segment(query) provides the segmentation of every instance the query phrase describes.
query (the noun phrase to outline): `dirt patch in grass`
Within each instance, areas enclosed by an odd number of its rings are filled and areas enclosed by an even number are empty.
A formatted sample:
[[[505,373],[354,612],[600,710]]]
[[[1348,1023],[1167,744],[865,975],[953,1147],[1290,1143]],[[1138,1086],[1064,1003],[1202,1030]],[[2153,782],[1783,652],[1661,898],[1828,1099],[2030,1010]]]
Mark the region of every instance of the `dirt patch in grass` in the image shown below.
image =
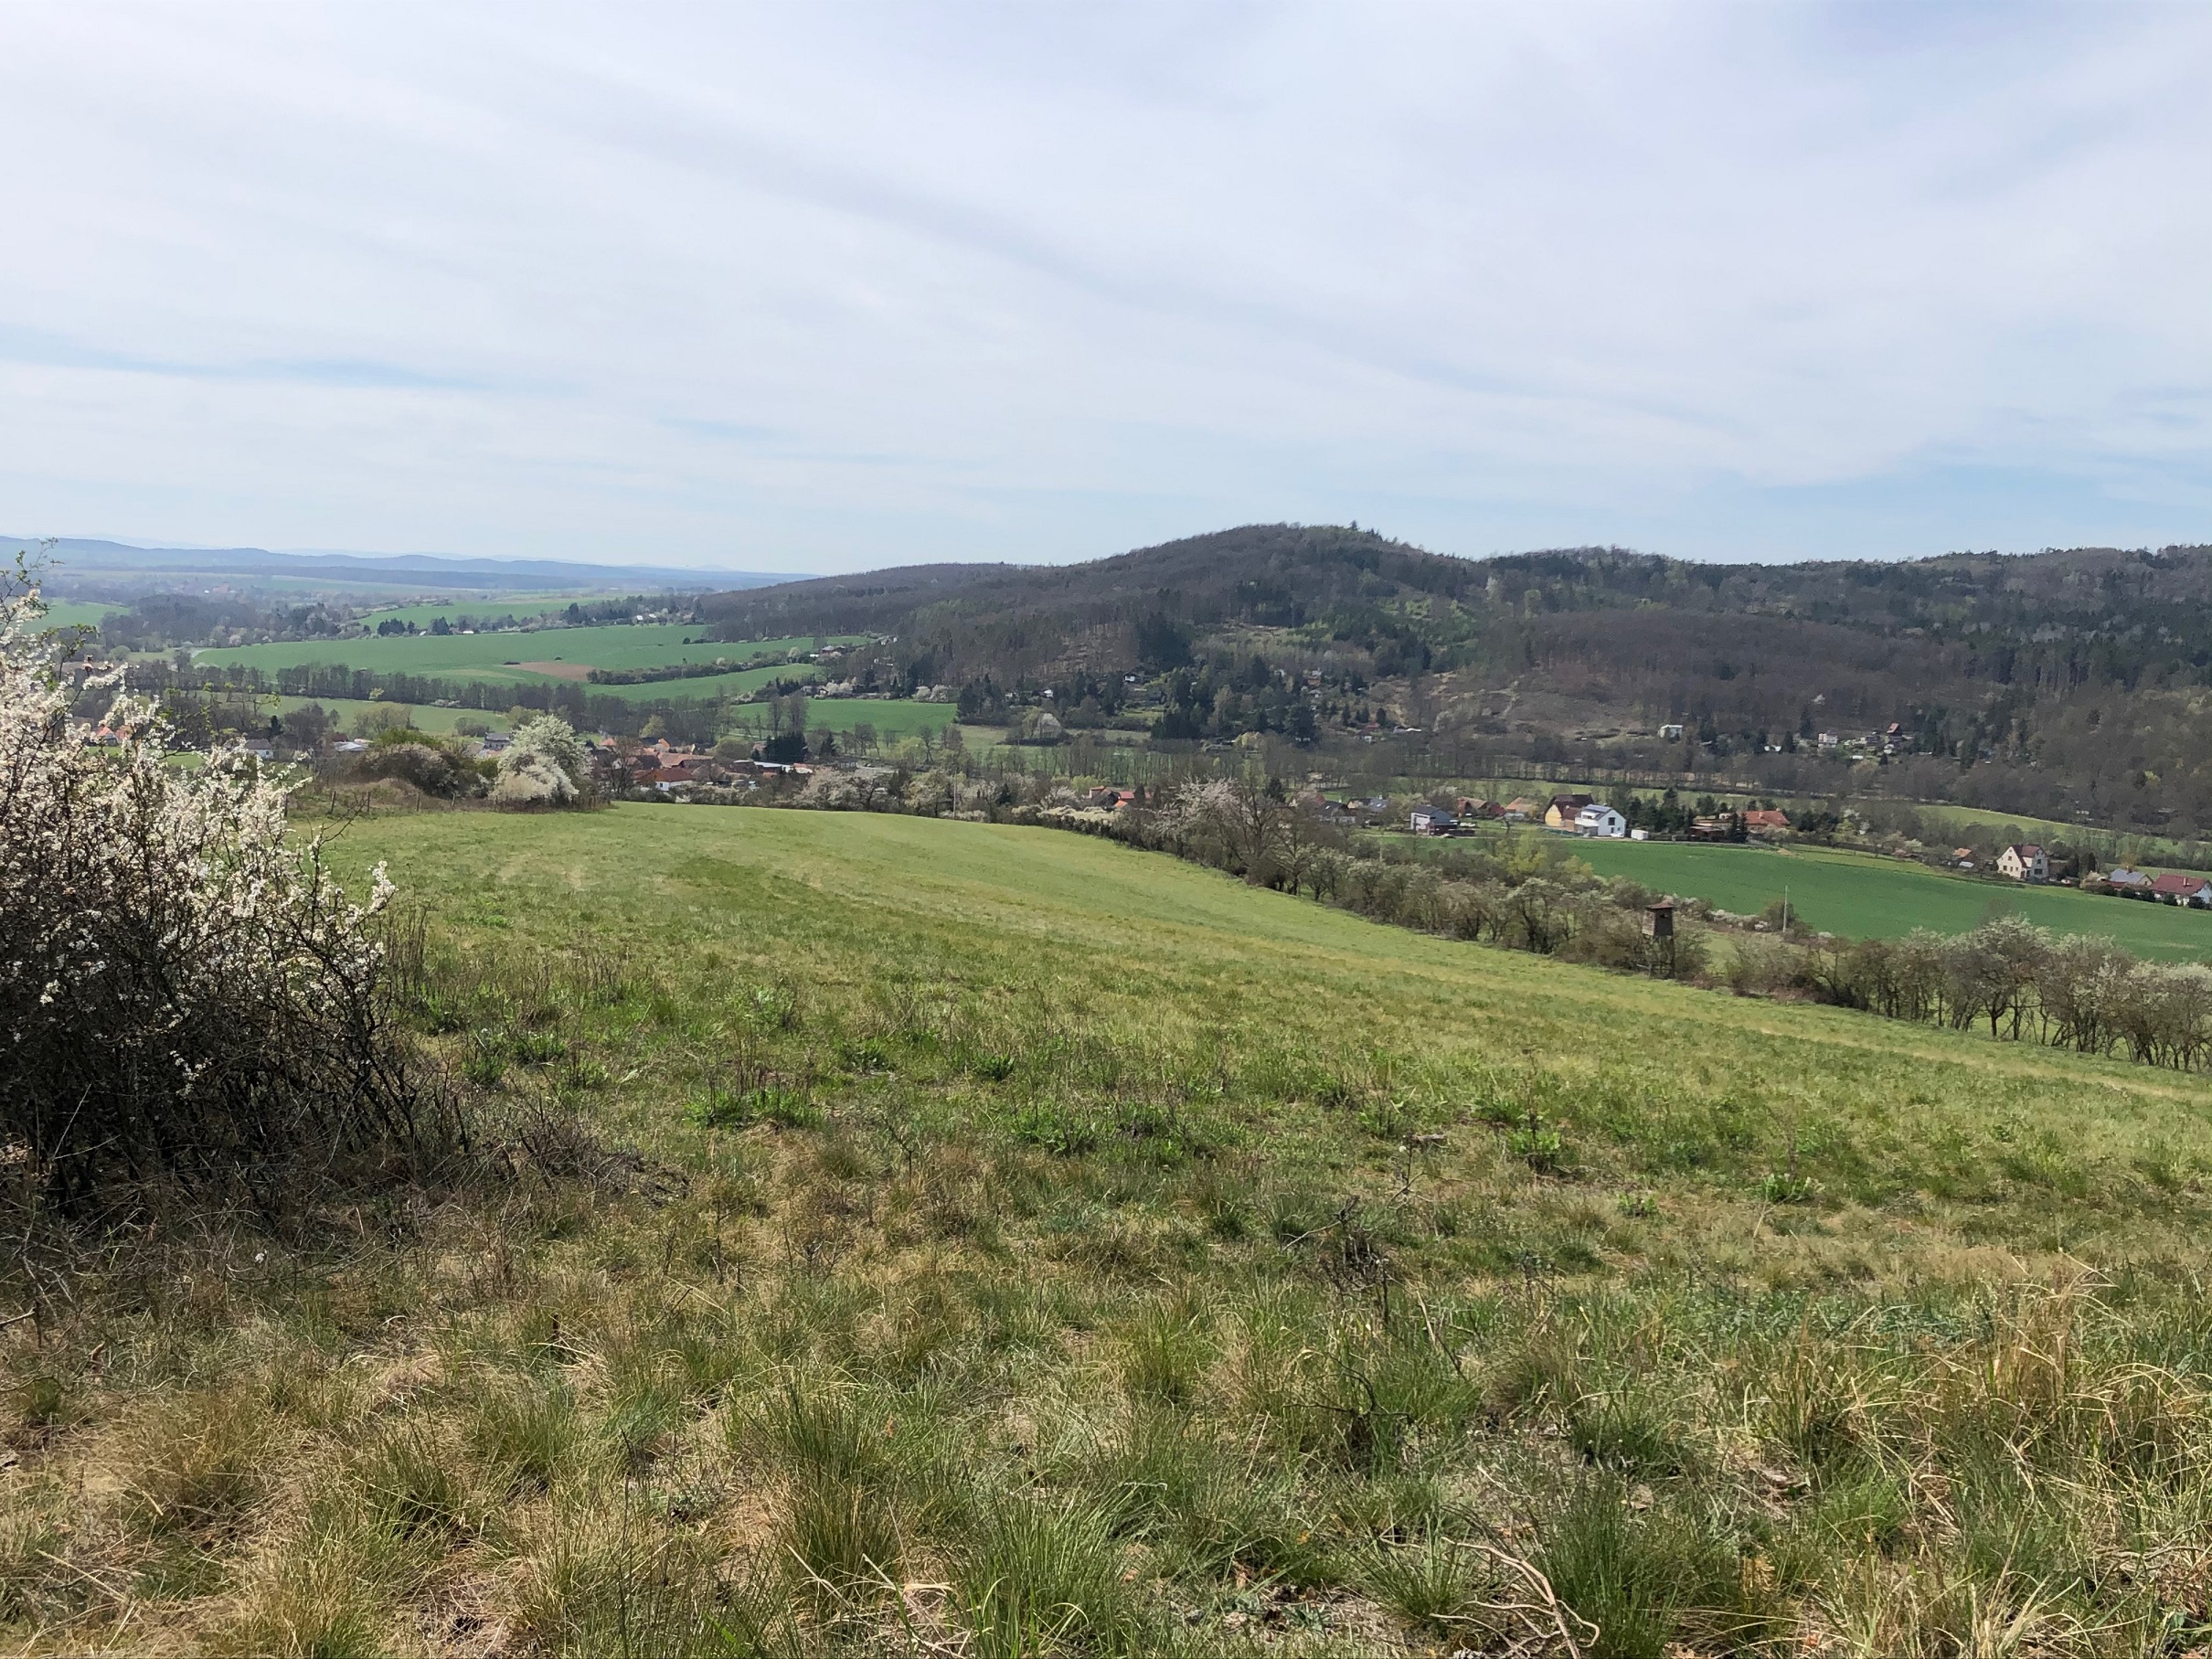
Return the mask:
[[[517,663],[513,665],[527,671],[567,681],[579,682],[586,681],[591,670],[589,664],[558,661],[530,661]]]

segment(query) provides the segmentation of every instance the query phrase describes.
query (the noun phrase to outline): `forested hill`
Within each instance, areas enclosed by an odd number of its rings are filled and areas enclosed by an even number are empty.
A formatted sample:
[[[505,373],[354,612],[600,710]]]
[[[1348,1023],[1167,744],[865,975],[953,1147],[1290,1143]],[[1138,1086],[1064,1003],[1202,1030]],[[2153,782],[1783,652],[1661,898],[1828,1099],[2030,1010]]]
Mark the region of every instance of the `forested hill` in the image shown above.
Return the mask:
[[[1962,553],[1914,561],[1709,566],[1607,548],[1542,551],[1477,560],[1438,555],[1354,527],[1248,526],[1069,567],[935,564],[713,595],[702,610],[728,637],[865,630],[896,633],[941,655],[944,673],[1038,669],[1076,641],[1104,651],[1135,665],[1172,631],[1193,642],[1236,626],[1295,630],[1311,643],[1370,645],[1396,637],[1426,644],[1433,669],[1481,663],[1503,642],[1566,642],[1590,632],[1590,613],[1634,612],[1652,628],[1651,611],[1732,620],[1731,637],[1797,640],[1797,623],[1913,643],[1908,656],[1997,684],[2136,683],[2147,675],[2195,684],[2212,678],[2212,546],[2143,552],[2084,548],[2025,556]]]
[[[1816,743],[1819,733],[1898,728],[1896,759],[1994,768],[1977,786],[2000,788],[2009,809],[2212,830],[2212,728],[2199,735],[2212,679],[2212,547],[1949,555],[1918,561],[1707,566],[1613,548],[1553,549],[1477,560],[1441,556],[1352,526],[1248,526],[1070,567],[930,566],[714,595],[701,603],[718,635],[730,639],[867,631],[895,637],[893,652],[909,681],[991,687],[1001,696],[1050,686],[1061,708],[1095,695],[1111,706],[1122,675],[1186,672],[1178,735],[1236,736],[1213,709],[1231,682],[1240,695],[1322,676],[1324,714],[1342,723],[1384,712],[1430,731],[1566,760],[1601,741],[1611,763],[1666,765],[1646,741],[1662,723],[1683,721],[1705,757],[1756,756]],[[1921,779],[1920,792],[1957,796],[1956,786]]]

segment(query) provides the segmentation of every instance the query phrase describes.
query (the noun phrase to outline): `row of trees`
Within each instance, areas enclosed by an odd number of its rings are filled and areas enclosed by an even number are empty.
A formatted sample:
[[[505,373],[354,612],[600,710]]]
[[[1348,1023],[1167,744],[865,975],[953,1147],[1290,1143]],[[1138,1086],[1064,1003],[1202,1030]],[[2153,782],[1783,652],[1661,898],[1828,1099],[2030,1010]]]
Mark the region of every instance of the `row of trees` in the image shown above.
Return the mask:
[[[1797,994],[1893,1017],[1965,1029],[1985,1026],[1992,1037],[2035,1041],[2091,1054],[2122,1054],[2143,1063],[2195,1070],[2212,1059],[2212,969],[2198,963],[2167,964],[2141,961],[2107,938],[2053,934],[2015,916],[1999,918],[1962,936],[1944,936],[1920,930],[1901,938],[1813,948],[1764,940],[1743,952],[1736,989]]]

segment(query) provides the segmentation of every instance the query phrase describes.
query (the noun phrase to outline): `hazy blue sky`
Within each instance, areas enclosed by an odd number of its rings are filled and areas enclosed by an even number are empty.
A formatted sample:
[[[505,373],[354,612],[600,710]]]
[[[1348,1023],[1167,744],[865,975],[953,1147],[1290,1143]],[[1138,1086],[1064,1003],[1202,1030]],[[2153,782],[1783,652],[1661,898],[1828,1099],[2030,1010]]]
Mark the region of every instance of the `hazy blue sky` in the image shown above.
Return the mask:
[[[825,569],[939,558],[1070,559],[1247,520],[1358,521],[1454,553],[1606,541],[1705,558],[1918,553],[2212,538],[2212,5],[1609,5],[805,4],[281,4],[16,0],[1,11],[0,532]]]

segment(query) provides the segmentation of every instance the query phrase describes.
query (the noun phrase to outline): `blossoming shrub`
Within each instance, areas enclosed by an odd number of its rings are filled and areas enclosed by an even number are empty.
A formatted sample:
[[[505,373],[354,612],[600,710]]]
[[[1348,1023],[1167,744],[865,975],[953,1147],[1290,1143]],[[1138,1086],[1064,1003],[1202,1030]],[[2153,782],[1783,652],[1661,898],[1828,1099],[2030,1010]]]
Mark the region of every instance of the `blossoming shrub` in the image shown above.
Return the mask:
[[[69,699],[53,671],[36,590],[19,579],[0,587],[0,1133],[7,1168],[32,1175],[48,1201],[80,1215],[154,1182],[239,1192],[271,1213],[309,1181],[423,1162],[459,1146],[463,1129],[451,1101],[411,1074],[378,997],[380,954],[369,920],[392,890],[380,869],[368,904],[352,904],[324,867],[318,841],[287,841],[284,789],[237,754],[193,772],[167,763],[164,725],[152,705],[124,697],[109,718],[121,747],[91,747],[69,718]]]
[[[568,722],[548,715],[526,719],[516,729],[512,743],[500,759],[498,776],[490,795],[495,804],[511,808],[564,806],[580,803],[586,797],[587,763],[582,743]]]

